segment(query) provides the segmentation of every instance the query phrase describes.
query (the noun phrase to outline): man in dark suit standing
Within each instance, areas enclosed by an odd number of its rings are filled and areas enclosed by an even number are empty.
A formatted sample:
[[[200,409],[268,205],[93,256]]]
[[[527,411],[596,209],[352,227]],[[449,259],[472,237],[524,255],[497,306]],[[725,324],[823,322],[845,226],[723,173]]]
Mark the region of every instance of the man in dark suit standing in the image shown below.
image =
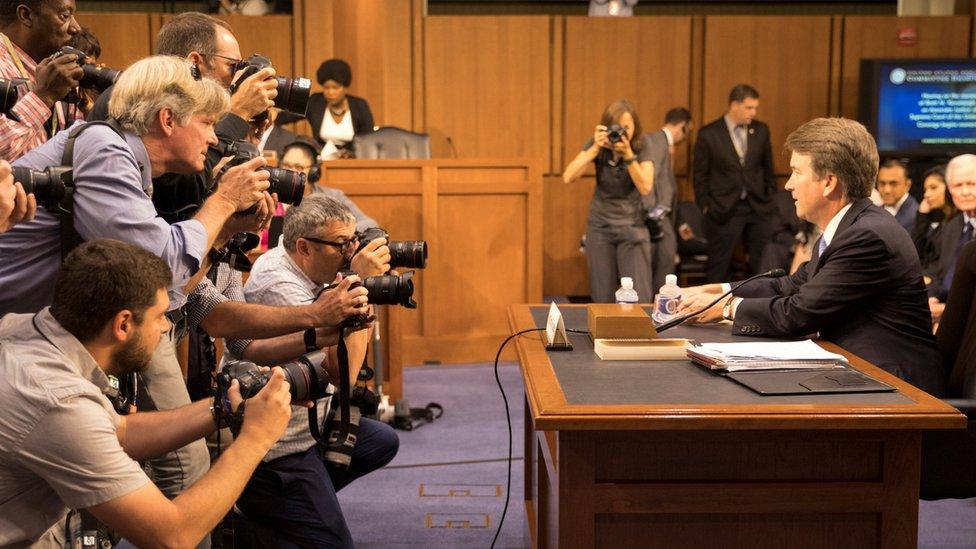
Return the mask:
[[[890,158],[881,162],[878,177],[877,188],[882,198],[885,210],[894,215],[899,224],[907,230],[910,234],[914,234],[915,224],[918,211],[919,203],[909,192],[912,182],[908,174],[908,167],[906,163],[898,159]]]
[[[966,154],[953,158],[946,167],[946,184],[954,204],[959,212],[945,223],[937,244],[938,258],[924,275],[928,290],[930,309],[934,320],[938,320],[944,308],[962,247],[976,237],[976,155]]]
[[[700,129],[694,152],[693,178],[696,200],[705,215],[706,235],[708,242],[708,260],[706,266],[706,279],[711,282],[727,280],[731,277],[731,260],[735,247],[745,237],[750,269],[753,273],[758,272],[763,248],[769,242],[770,228],[768,217],[773,211],[772,197],[776,187],[768,125],[755,119],[759,103],[759,92],[749,85],[739,84],[732,89],[729,96],[729,109],[725,115]]]
[[[821,228],[824,233],[814,248],[813,257],[792,275],[769,279],[758,279],[738,289],[733,296],[701,314],[698,321],[733,320],[733,334],[773,337],[799,337],[819,333],[820,338],[834,343],[938,397],[943,392],[944,380],[940,356],[932,331],[920,263],[909,234],[887,212],[871,203],[869,197],[877,175],[878,155],[874,140],[861,123],[841,118],[819,118],[805,124],[788,136],[786,146],[792,150],[790,179],[785,186],[795,200],[797,215]],[[723,285],[712,284],[686,290],[682,309],[693,311],[723,291]]]
[[[675,232],[673,212],[675,208],[676,188],[673,165],[674,152],[675,146],[686,140],[692,129],[691,113],[685,107],[676,107],[669,110],[666,114],[663,127],[659,131],[649,134],[651,159],[655,166],[653,191],[641,197],[648,217],[648,226],[651,231],[652,243],[651,261],[652,265],[652,290],[655,295],[664,284],[666,275],[674,273],[677,240]],[[660,231],[660,240],[655,240],[655,228]]]

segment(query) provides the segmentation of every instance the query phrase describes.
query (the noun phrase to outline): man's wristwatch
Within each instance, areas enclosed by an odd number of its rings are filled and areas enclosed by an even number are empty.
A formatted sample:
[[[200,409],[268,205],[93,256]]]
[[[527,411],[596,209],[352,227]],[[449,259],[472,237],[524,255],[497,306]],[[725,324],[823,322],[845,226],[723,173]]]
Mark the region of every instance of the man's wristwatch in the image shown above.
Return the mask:
[[[722,309],[722,316],[723,320],[733,320],[732,316],[733,312],[732,305],[735,298],[734,296],[730,296],[726,301]]]

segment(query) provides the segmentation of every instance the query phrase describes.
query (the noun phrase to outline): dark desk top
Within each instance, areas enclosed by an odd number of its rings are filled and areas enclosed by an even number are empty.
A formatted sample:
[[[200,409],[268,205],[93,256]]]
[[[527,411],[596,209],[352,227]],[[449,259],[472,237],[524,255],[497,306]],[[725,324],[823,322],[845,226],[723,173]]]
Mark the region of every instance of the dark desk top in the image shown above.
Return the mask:
[[[657,361],[603,361],[597,357],[587,334],[569,334],[575,350],[568,352],[546,352],[539,332],[518,337],[517,349],[526,387],[526,395],[538,430],[626,429],[894,429],[955,428],[965,425],[965,418],[953,408],[897,378],[829,343],[822,344],[832,351],[846,354],[855,368],[898,389],[895,393],[823,394],[779,396],[762,396],[734,382],[695,365],[689,360]],[[731,335],[728,325],[686,325],[665,332],[666,337],[684,337],[700,341],[743,341],[743,337]],[[548,306],[512,305],[509,311],[510,325],[513,331],[544,327]],[[586,306],[561,305],[567,329],[586,330]]]

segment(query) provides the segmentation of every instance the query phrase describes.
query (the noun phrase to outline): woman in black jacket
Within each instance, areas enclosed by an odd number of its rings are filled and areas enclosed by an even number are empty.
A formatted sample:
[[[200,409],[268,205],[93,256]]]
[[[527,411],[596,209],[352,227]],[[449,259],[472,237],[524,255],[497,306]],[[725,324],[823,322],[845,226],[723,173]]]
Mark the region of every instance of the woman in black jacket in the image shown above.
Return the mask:
[[[938,244],[945,222],[955,215],[956,211],[950,195],[946,186],[945,175],[945,165],[939,165],[928,170],[923,177],[924,195],[919,207],[913,238],[923,269],[938,259]]]
[[[306,116],[311,126],[312,135],[322,148],[321,156],[322,160],[353,157],[352,142],[354,135],[371,132],[374,128],[374,120],[368,104],[364,99],[348,94],[347,90],[352,81],[351,69],[348,63],[340,59],[329,59],[322,63],[316,74],[318,83],[323,86],[324,92],[312,94],[309,99]],[[276,123],[283,124],[300,119],[283,112]]]

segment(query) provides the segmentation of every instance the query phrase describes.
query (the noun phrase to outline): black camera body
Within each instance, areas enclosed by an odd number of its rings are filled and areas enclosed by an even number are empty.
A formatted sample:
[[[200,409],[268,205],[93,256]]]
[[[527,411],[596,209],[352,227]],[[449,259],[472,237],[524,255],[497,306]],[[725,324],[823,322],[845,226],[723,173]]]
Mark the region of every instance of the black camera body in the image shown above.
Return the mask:
[[[277,193],[279,202],[297,206],[301,203],[307,179],[304,173],[269,166],[265,166],[260,169],[269,172],[269,193]],[[222,157],[231,156],[232,158],[225,166],[225,170],[244,163],[254,158],[261,156],[260,152],[255,145],[243,140],[235,140],[229,141],[221,140],[218,146]]]
[[[626,129],[617,124],[613,124],[607,128],[607,137],[610,143],[614,144],[623,140],[626,135]]]
[[[390,262],[390,268],[397,268],[401,267],[422,269],[426,267],[428,251],[426,241],[391,241],[388,234],[384,229],[377,227],[372,227],[362,231],[359,235],[360,244],[357,253],[361,250],[370,242],[378,238],[386,238],[391,257]]]
[[[321,351],[315,351],[279,366],[285,373],[293,403],[318,400],[331,395],[327,390],[331,377],[322,365],[326,355]],[[234,379],[238,380],[241,395],[245,400],[254,396],[270,381],[272,371],[260,371],[254,363],[246,360],[237,360],[226,363],[217,379],[219,391],[225,393]]]
[[[659,242],[664,237],[663,228],[663,223],[669,222],[667,216],[671,213],[671,208],[661,205],[657,205],[647,212],[645,219],[645,223],[648,229],[651,242]]]
[[[9,115],[11,110],[18,101],[20,96],[19,91],[19,87],[28,83],[28,80],[23,78],[14,78],[8,79],[4,78],[0,78],[0,113]]]
[[[85,89],[90,89],[102,92],[109,87],[115,84],[121,72],[110,68],[99,66],[89,62],[86,54],[78,49],[68,46],[63,46],[54,56],[73,54],[77,56],[77,62],[83,70],[83,75],[79,82],[79,87]],[[65,100],[71,102],[76,102],[77,98],[70,95]]]
[[[305,116],[310,93],[310,80],[306,78],[291,78],[275,76],[277,83],[277,95],[274,100],[275,107],[300,115]],[[234,71],[243,71],[239,77],[232,84],[230,88],[231,93],[235,93],[241,82],[264,68],[273,67],[271,60],[267,57],[259,54],[254,54],[246,59],[239,61],[234,67]],[[254,119],[262,119],[268,117],[266,112]]]
[[[71,183],[71,176],[73,168],[69,166],[49,166],[42,171],[20,166],[11,167],[14,180],[22,185],[26,194],[34,194],[38,204],[55,213],[66,213],[61,211],[61,205],[68,191],[68,187]]]

